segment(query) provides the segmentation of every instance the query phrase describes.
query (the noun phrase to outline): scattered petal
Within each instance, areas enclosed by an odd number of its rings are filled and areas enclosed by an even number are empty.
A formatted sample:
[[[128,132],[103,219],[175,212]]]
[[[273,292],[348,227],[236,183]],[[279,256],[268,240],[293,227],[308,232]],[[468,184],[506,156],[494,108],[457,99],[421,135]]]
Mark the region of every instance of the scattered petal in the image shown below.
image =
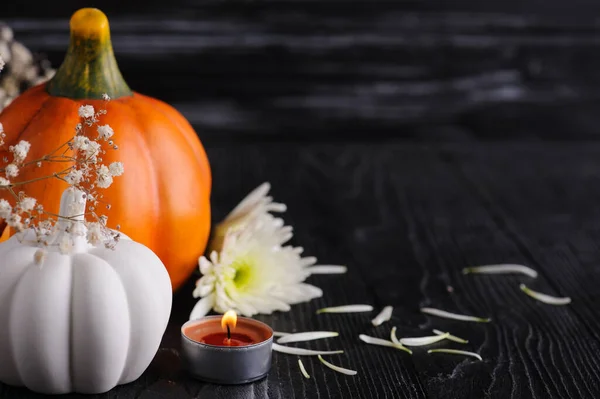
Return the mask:
[[[406,353],[412,354],[412,351],[410,349],[406,348],[400,344],[396,344],[390,341],[374,337],[369,336],[364,334],[360,334],[359,339],[368,344],[375,345],[390,347],[401,350],[408,352]]]
[[[432,344],[448,338],[449,334],[445,333],[441,335],[428,336],[422,337],[404,338],[400,339],[400,343],[406,346],[423,346]]]
[[[390,336],[391,340],[397,347],[401,348],[406,351],[410,354],[412,354],[412,351],[404,346],[398,339],[396,335],[396,328],[395,326],[391,329]]]
[[[533,298],[539,301],[547,304],[556,305],[566,305],[571,303],[571,297],[556,297],[534,291],[529,288],[524,284],[520,284],[520,288],[524,293]]]
[[[436,329],[433,329],[433,333],[439,335],[448,334],[447,339],[458,343],[467,344],[469,341],[458,337],[453,335],[449,333],[446,333]]]
[[[312,274],[343,274],[347,272],[347,268],[346,266],[336,265],[317,265],[309,267],[305,269]]]
[[[306,332],[290,334],[287,335],[278,339],[276,343],[283,344],[285,343],[300,342],[320,339],[336,337],[340,334],[336,332],[322,331],[315,331],[313,332]]]
[[[378,326],[391,319],[393,308],[392,306],[385,306],[382,310],[371,322],[373,326]]]
[[[490,318],[485,318],[465,315],[453,313],[446,311],[438,309],[425,307],[426,308],[421,308],[421,312],[427,314],[444,318],[452,319],[456,320],[465,321],[485,323],[492,321]]]
[[[373,310],[372,305],[358,304],[356,305],[349,305],[336,307],[332,307],[324,308],[317,310],[316,314],[327,313],[350,313],[365,312],[369,312]]]
[[[490,265],[464,268],[462,272],[466,275],[467,274],[523,274],[533,278],[536,278],[538,275],[537,271],[533,270],[533,269],[523,265],[513,264],[500,264],[498,265]]]
[[[303,364],[301,359],[298,359],[298,362],[300,370],[303,375],[306,379],[310,379],[310,375],[307,372]]]
[[[281,337],[286,336],[291,334],[289,333],[283,332],[273,331],[273,336],[276,337]]]
[[[435,353],[443,353],[461,355],[473,357],[481,361],[482,361],[482,357],[478,354],[473,352],[459,350],[453,349],[440,348],[438,349],[432,349],[428,350],[428,354]]]
[[[331,369],[340,373],[347,375],[356,375],[357,371],[344,368],[334,365],[324,360],[321,355],[318,355],[319,360],[326,366]]]
[[[345,352],[341,350],[331,351],[319,351],[301,348],[284,346],[273,342],[272,346],[272,350],[282,353],[294,355],[304,356],[325,355],[341,354]]]

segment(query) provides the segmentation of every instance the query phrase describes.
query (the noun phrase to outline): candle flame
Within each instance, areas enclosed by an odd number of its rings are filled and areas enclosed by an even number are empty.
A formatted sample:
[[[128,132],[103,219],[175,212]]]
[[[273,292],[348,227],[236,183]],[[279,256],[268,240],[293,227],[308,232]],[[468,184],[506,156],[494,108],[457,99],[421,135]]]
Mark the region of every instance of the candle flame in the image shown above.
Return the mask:
[[[228,326],[232,331],[236,326],[237,320],[237,316],[236,312],[232,310],[228,310],[223,316],[221,322],[222,330],[226,330]]]

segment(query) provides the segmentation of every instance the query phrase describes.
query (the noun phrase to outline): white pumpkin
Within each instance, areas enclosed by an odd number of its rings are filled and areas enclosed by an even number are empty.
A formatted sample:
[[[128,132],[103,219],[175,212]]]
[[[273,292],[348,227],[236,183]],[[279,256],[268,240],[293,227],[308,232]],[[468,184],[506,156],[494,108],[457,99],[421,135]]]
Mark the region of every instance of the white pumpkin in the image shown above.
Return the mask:
[[[158,349],[169,319],[172,301],[172,290],[168,273],[159,258],[148,248],[127,238],[119,241],[114,250],[89,244],[84,237],[76,237],[72,253],[63,254],[55,247],[49,247],[42,265],[34,263],[34,255],[39,247],[26,243],[33,233],[28,231],[22,243],[16,235],[0,245],[0,381],[10,385],[25,386],[31,390],[48,394],[77,393],[103,393],[120,384],[137,380],[149,365]],[[67,189],[61,200],[61,215],[83,215],[86,203],[79,190]]]

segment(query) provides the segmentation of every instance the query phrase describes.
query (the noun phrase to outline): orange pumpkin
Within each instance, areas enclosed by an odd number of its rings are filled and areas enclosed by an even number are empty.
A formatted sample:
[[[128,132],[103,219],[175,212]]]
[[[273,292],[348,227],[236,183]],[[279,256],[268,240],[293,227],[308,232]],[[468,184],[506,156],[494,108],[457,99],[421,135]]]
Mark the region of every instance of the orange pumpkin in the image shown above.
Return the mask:
[[[104,195],[104,200],[112,205],[110,209],[98,209],[96,213],[108,215],[108,226],[114,228],[119,224],[124,233],[153,250],[167,267],[174,289],[178,288],[190,275],[197,266],[198,257],[204,252],[210,229],[210,207],[211,173],[205,151],[194,130],[182,115],[166,103],[131,91],[121,75],[112,50],[108,20],[101,10],[86,8],[75,12],[70,21],[71,35],[69,48],[64,61],[51,81],[28,90],[10,104],[0,115],[0,120],[7,135],[5,149],[23,139],[32,144],[27,160],[37,159],[49,153],[74,136],[75,126],[79,122],[78,109],[81,105],[93,105],[96,110],[106,108],[107,114],[100,118],[100,124],[109,124],[115,131],[114,141],[119,150],[109,150],[102,156],[104,165],[121,160],[126,170],[108,189],[100,190]],[[30,183],[18,189],[39,200],[47,211],[58,213],[60,195],[66,187],[66,183],[54,178]],[[44,162],[40,168],[33,165],[23,168],[15,181],[24,181],[63,170],[65,163]],[[103,92],[112,98],[108,103],[102,100]],[[0,153],[0,157],[7,156],[12,159],[8,153]],[[8,198],[5,191],[0,197]]]

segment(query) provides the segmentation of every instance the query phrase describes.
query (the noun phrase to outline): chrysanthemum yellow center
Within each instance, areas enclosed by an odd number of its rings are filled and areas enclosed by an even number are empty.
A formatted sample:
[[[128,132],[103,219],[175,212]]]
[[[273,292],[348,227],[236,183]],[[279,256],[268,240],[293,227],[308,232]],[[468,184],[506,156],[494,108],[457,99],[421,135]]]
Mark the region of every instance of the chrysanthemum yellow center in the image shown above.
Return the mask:
[[[235,261],[231,265],[235,270],[235,274],[233,278],[233,282],[238,290],[242,290],[248,286],[252,281],[254,273],[253,272],[253,266],[251,262],[246,259],[239,259]]]

